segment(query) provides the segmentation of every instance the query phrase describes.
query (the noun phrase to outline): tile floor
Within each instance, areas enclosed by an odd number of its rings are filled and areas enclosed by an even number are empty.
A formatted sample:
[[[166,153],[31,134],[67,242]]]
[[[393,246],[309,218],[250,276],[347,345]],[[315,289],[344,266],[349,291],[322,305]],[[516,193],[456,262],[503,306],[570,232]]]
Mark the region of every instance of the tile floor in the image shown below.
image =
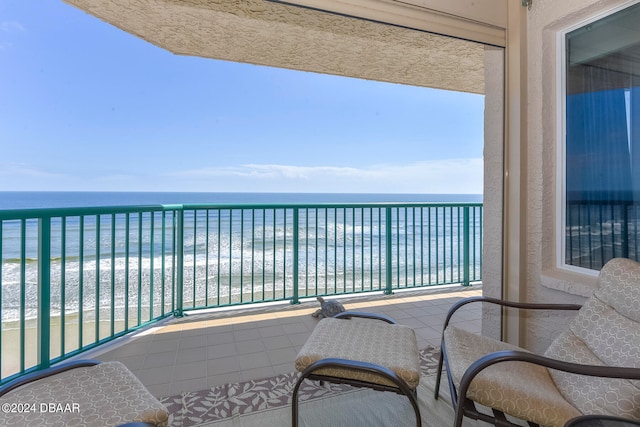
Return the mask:
[[[122,361],[156,397],[164,397],[187,391],[197,391],[231,382],[261,378],[294,371],[294,361],[298,352],[319,320],[310,316],[318,307],[317,301],[308,301],[298,305],[282,304],[259,308],[247,308],[189,315],[182,318],[175,318],[117,342],[90,355],[94,359]],[[482,286],[476,285],[470,288],[450,287],[397,293],[393,295],[368,295],[340,299],[348,310],[368,311],[388,315],[400,323],[413,327],[418,338],[419,347],[439,345],[442,325],[448,309],[458,299],[482,294]],[[481,325],[480,304],[471,304],[464,307],[454,318],[454,324],[479,333]]]

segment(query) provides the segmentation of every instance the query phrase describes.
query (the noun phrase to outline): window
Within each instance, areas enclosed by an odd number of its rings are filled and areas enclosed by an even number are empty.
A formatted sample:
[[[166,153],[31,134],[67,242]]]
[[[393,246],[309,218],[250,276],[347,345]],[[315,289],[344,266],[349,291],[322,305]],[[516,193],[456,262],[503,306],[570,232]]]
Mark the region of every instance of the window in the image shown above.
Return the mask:
[[[640,25],[640,2],[564,33],[564,119],[565,145],[564,149],[563,252],[562,263],[567,266],[598,270],[611,258],[624,257],[640,260]]]

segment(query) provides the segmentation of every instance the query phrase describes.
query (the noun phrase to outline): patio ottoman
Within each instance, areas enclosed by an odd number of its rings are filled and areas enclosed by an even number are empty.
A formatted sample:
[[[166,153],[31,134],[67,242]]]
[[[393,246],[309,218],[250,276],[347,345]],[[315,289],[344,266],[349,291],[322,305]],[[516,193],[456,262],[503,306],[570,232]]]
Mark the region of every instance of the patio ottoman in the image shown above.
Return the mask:
[[[314,380],[342,383],[384,391],[392,391],[407,396],[411,402],[417,419],[417,426],[421,425],[420,417],[416,398],[416,390],[420,380],[420,360],[415,332],[407,326],[396,324],[391,319],[374,315],[350,312],[344,312],[333,318],[325,318],[318,323],[296,358],[295,365],[301,375],[294,389],[292,406],[293,426],[297,426],[297,392],[302,381],[307,378]]]

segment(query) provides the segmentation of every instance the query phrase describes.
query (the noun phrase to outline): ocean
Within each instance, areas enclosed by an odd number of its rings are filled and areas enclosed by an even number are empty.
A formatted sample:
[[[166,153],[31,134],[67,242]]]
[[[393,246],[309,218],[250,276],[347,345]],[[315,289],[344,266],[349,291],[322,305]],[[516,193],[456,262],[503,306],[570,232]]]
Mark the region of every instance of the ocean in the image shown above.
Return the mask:
[[[13,209],[104,206],[119,206],[165,204],[214,203],[356,203],[383,202],[450,202],[473,203],[482,202],[482,195],[476,194],[387,194],[365,193],[354,194],[348,193],[227,193],[221,192],[211,193],[189,192],[0,192],[0,210]]]
[[[84,311],[85,320],[92,316],[124,318],[152,316],[164,310],[170,311],[175,300],[176,258],[179,249],[183,251],[184,308],[208,307],[255,301],[280,300],[292,297],[294,242],[293,214],[291,209],[270,209],[250,210],[226,209],[185,212],[182,247],[177,246],[174,213],[152,213],[78,216],[52,219],[50,285],[52,314]],[[392,264],[394,286],[405,287],[460,282],[462,271],[462,211],[456,208],[398,208],[393,211],[391,246],[392,259],[388,261],[384,208],[330,209],[300,210],[297,237],[298,276],[301,296],[384,289],[388,262]],[[391,202],[482,203],[482,195],[408,194],[213,193],[124,192],[0,192],[0,210],[110,206],[142,206],[197,203],[202,204],[384,203]],[[37,315],[38,275],[37,264],[37,221],[27,220],[23,227],[19,220],[0,221],[1,246],[0,307],[3,321],[13,321],[21,317],[32,318]],[[472,277],[480,277],[482,230],[481,208],[474,208],[471,219]],[[141,305],[147,314],[134,313]]]

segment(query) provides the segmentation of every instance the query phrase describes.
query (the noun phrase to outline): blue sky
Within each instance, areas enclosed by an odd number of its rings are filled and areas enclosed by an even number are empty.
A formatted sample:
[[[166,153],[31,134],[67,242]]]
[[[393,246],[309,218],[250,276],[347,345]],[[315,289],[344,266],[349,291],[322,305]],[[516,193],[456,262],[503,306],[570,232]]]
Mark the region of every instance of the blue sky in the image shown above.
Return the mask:
[[[0,191],[187,191],[453,193],[482,193],[483,96],[369,81],[193,57],[176,56],[59,1],[3,0],[0,4]]]

